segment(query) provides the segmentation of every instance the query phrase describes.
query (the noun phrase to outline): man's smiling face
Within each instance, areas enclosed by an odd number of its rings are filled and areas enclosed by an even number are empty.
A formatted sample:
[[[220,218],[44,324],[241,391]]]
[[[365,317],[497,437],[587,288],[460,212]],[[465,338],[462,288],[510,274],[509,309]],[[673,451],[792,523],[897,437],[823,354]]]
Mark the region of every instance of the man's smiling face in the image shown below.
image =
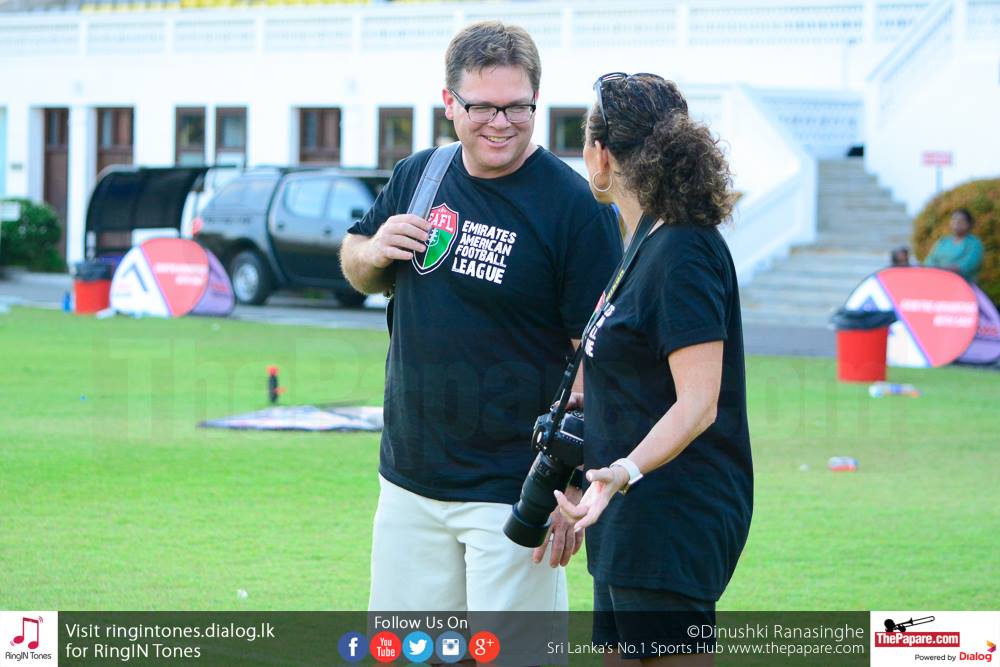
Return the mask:
[[[534,125],[534,116],[524,123],[510,123],[505,114],[499,113],[488,123],[476,123],[471,120],[463,105],[446,88],[443,92],[447,117],[454,121],[456,133],[462,143],[464,164],[470,175],[485,178],[496,178],[516,171],[535,148],[531,143]],[[465,71],[460,84],[454,91],[469,104],[487,104],[501,107],[513,104],[532,104],[535,98],[528,76],[522,68],[514,66],[498,66],[475,72]]]

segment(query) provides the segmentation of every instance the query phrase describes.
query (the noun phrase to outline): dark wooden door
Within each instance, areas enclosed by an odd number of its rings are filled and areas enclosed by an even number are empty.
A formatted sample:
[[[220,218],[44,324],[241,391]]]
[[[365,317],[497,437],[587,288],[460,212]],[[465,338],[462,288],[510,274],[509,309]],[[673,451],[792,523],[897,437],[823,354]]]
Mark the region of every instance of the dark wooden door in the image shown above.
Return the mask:
[[[103,108],[97,110],[98,114],[97,123],[97,171],[98,175],[105,167],[114,164],[133,164],[133,110],[129,108]]]
[[[446,116],[444,107],[435,107],[433,111],[433,124],[432,145],[438,147],[459,140],[455,131],[453,121],[449,120]]]
[[[59,245],[61,256],[66,257],[66,228],[68,181],[68,130],[69,110],[65,108],[44,109],[44,131],[43,198],[55,211],[59,219],[61,230]]]
[[[299,162],[303,164],[323,164],[338,165],[340,161],[340,140],[341,124],[339,108],[304,108],[300,110],[299,123]]]
[[[412,154],[413,136],[413,109],[409,107],[404,108],[380,108],[379,113],[379,158],[378,167],[384,169],[392,169],[398,161]]]

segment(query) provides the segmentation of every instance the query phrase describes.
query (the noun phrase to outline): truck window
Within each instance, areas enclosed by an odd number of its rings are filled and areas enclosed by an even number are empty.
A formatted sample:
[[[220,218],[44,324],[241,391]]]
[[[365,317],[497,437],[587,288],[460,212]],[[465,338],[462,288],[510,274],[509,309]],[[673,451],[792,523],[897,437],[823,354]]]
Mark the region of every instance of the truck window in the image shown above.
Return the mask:
[[[370,208],[373,200],[366,188],[355,181],[346,179],[339,179],[334,182],[325,217],[330,220],[351,222],[358,216],[353,214],[358,210],[365,212]]]
[[[243,198],[249,183],[245,180],[238,180],[228,185],[224,188],[213,198],[213,207],[238,207],[242,205]]]
[[[284,206],[289,212],[298,217],[313,218],[322,218],[323,208],[326,202],[326,197],[330,184],[330,180],[320,179],[300,179],[289,182],[284,192],[283,198]]]
[[[278,179],[253,179],[249,184],[245,194],[245,205],[252,208],[266,210],[276,183]]]
[[[231,208],[236,207],[243,208],[266,209],[271,194],[278,178],[241,178],[225,186],[213,199],[213,206]]]

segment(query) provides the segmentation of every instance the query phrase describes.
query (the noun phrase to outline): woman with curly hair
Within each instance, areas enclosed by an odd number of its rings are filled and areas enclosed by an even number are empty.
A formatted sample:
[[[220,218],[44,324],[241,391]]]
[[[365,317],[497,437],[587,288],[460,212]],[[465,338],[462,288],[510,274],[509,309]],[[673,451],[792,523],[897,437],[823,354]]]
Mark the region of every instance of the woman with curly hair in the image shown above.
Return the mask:
[[[595,198],[619,207],[629,249],[639,247],[618,286],[610,288],[584,341],[586,415],[584,439],[586,478],[591,484],[578,505],[555,492],[563,515],[588,531],[588,567],[594,579],[594,642],[610,648],[606,664],[625,658],[641,659],[643,664],[712,664],[713,633],[691,635],[690,626],[714,626],[716,604],[732,575],[747,538],[752,510],[753,477],[746,407],[743,344],[737,280],[731,255],[717,227],[729,217],[733,200],[729,167],[707,128],[689,118],[686,101],[674,84],[656,75],[615,73],[602,76],[595,84],[596,103],[587,115],[584,158]],[[572,405],[582,409],[584,396],[574,395]]]

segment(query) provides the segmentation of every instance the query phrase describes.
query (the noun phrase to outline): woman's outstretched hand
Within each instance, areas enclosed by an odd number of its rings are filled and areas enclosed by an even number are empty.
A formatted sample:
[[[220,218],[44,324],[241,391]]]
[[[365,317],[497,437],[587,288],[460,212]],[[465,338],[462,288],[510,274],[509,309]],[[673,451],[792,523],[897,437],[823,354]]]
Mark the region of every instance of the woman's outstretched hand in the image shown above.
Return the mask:
[[[586,477],[590,485],[578,504],[574,504],[562,493],[558,490],[554,491],[559,510],[567,520],[574,526],[574,530],[579,531],[596,523],[611,499],[628,481],[628,472],[618,466],[613,468],[594,469],[587,471]]]

